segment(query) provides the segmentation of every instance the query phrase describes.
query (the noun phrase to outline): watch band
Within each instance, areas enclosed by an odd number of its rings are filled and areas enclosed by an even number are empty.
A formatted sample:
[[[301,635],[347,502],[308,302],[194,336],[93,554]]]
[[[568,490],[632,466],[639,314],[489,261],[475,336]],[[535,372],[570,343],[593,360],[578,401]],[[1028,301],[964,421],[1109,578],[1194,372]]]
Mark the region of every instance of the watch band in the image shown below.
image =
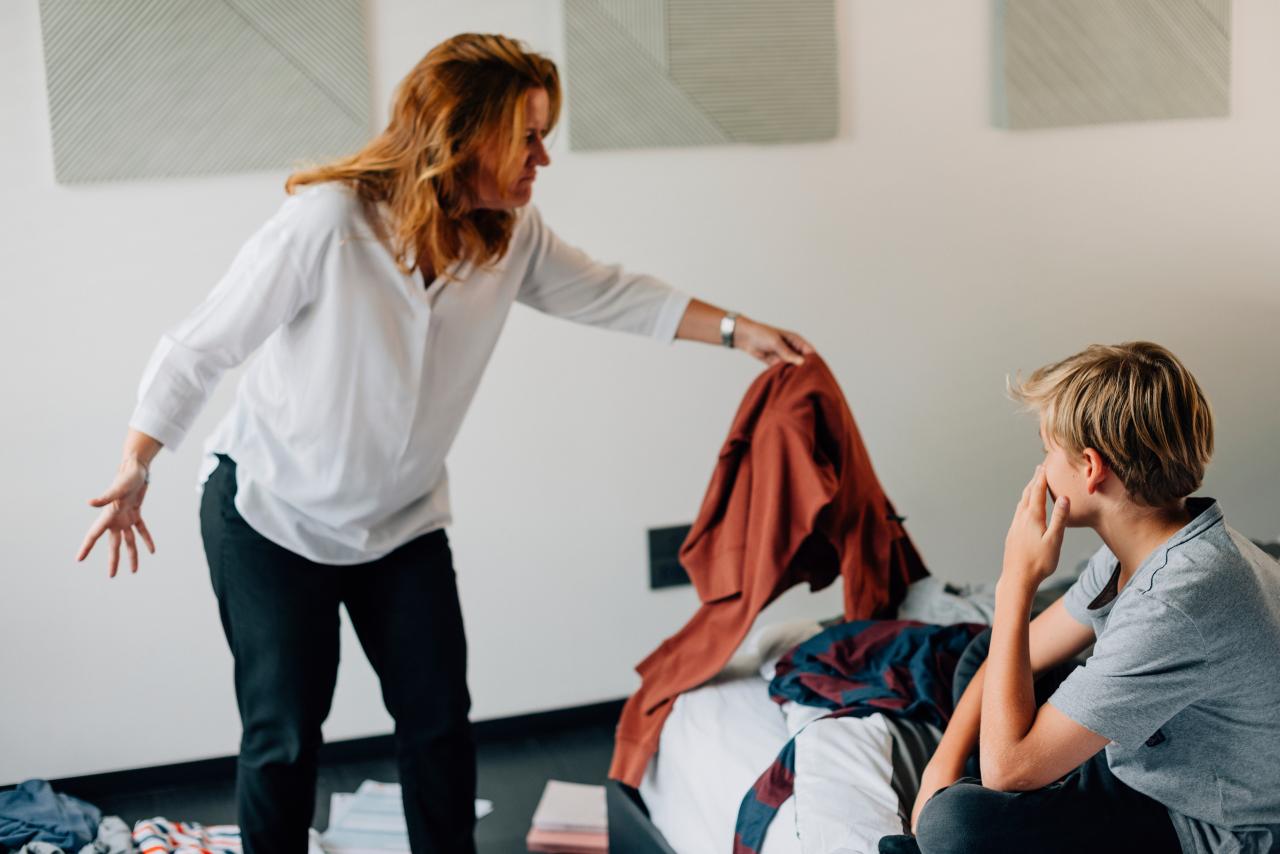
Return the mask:
[[[730,348],[734,348],[734,337],[736,329],[736,321],[739,316],[738,312],[728,311],[720,321],[720,329],[721,341],[724,346]]]

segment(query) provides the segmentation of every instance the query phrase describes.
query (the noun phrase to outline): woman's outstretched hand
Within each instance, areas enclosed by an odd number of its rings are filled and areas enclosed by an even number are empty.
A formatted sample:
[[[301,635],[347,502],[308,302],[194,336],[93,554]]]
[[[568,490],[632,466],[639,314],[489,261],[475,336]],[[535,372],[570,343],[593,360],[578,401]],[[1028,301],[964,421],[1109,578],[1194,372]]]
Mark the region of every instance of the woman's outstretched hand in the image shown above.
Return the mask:
[[[773,327],[739,315],[734,324],[732,346],[772,366],[780,362],[796,365],[803,363],[805,356],[816,353],[815,348],[798,333]],[[676,339],[700,341],[711,344],[722,344],[721,325],[726,316],[725,310],[696,299],[691,299],[676,331]]]
[[[803,363],[803,357],[816,352],[811,344],[797,333],[765,325],[745,317],[738,317],[734,334],[734,348],[742,350],[771,366],[780,361],[797,365]]]
[[[150,553],[155,554],[154,543],[141,514],[141,507],[148,488],[148,468],[136,457],[126,457],[122,462],[114,480],[106,491],[89,502],[90,506],[103,508],[101,512],[90,528],[76,558],[83,562],[103,533],[108,534],[108,559],[109,577],[115,577],[118,567],[122,539],[128,554],[132,573],[138,571],[137,537],[141,537]]]

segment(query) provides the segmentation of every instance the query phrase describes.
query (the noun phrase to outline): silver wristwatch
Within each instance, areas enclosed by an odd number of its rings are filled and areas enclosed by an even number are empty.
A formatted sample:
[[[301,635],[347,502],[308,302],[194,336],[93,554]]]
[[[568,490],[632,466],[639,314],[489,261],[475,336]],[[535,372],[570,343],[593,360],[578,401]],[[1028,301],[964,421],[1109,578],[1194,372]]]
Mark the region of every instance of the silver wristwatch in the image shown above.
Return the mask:
[[[734,337],[736,329],[736,323],[739,316],[738,312],[728,311],[720,321],[720,329],[721,341],[724,346],[730,348],[734,348]]]

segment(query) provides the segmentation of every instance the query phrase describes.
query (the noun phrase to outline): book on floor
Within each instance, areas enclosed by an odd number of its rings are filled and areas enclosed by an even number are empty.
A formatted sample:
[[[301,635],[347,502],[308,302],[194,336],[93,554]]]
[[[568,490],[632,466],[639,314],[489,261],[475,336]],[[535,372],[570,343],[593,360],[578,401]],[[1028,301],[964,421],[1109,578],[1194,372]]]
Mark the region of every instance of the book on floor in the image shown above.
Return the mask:
[[[533,827],[544,830],[600,832],[607,829],[605,793],[604,787],[549,780],[533,815]]]
[[[535,852],[556,852],[560,854],[590,854],[607,851],[607,817],[604,787],[549,780],[533,815],[532,826],[526,839],[527,850]]]
[[[607,832],[555,831],[548,831],[532,828],[526,838],[527,851],[545,854],[598,854],[608,851],[608,841]]]
[[[329,827],[321,837],[321,843],[328,854],[410,854],[407,830],[399,785],[366,780],[354,793],[334,793],[331,799]],[[477,799],[475,805],[476,815],[479,819],[493,811],[492,801]]]

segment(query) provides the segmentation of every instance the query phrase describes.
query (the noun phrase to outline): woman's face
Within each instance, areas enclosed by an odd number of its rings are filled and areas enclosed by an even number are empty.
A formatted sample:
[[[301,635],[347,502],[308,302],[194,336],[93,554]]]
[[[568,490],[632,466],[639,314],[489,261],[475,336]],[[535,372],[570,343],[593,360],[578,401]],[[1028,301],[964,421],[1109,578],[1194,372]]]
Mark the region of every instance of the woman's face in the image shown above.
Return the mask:
[[[526,130],[523,147],[519,149],[520,164],[514,182],[507,186],[500,186],[500,155],[492,145],[481,152],[472,190],[472,206],[479,209],[510,210],[526,205],[531,199],[537,168],[549,165],[550,159],[544,145],[544,139],[548,129],[550,107],[548,93],[540,87],[527,91],[525,106]]]

